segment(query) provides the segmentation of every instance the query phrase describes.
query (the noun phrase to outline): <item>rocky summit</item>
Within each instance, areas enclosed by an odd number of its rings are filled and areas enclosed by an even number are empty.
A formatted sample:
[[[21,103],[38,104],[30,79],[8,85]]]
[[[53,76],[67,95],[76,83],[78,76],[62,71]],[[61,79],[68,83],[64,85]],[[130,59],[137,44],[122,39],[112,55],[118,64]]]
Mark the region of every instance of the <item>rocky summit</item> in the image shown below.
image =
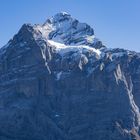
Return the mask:
[[[24,24],[16,35],[4,46],[0,50],[0,140],[140,140],[140,71],[140,54],[135,52],[117,48],[113,49],[108,48],[95,36],[93,28],[85,23],[80,22],[69,14],[65,12],[61,12],[50,18],[42,25],[38,24],[33,25],[29,24]]]

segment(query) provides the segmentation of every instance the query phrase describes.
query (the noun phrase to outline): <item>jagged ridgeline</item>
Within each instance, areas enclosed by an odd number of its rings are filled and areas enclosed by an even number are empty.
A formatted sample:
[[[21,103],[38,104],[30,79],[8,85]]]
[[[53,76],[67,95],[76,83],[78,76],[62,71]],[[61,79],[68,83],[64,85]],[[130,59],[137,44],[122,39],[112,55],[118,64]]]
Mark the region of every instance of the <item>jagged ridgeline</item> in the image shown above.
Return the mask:
[[[80,22],[67,13],[61,12],[50,18],[42,25],[37,24],[33,25],[29,24],[24,24],[19,31],[5,46],[0,49],[0,140],[135,140],[133,139],[139,140],[140,129],[140,114],[139,110],[140,106],[140,54],[138,53],[118,48],[114,49],[109,49],[95,36],[94,31],[88,24]]]

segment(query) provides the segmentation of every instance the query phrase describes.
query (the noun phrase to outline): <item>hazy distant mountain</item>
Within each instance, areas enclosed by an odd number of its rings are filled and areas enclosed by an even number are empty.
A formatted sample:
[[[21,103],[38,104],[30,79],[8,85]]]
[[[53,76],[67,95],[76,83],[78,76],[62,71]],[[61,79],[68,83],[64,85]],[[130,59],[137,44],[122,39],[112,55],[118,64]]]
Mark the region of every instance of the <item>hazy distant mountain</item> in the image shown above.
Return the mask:
[[[140,140],[139,134],[140,118],[140,114],[139,110],[140,106],[140,54],[130,51],[118,48],[114,49],[109,49],[103,45],[101,41],[95,37],[94,31],[88,24],[80,22],[72,17],[68,13],[62,12],[49,19],[42,25],[38,25],[24,24],[16,35],[4,47],[0,49],[0,140],[135,140],[133,139]]]

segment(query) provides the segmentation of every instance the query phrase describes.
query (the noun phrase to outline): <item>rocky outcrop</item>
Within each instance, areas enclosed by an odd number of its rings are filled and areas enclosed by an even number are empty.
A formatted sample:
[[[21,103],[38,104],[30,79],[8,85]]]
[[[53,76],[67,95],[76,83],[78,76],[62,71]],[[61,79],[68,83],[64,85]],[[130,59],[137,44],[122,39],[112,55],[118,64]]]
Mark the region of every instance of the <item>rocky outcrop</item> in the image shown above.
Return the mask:
[[[140,79],[140,54],[135,52],[121,49],[108,49],[95,37],[93,29],[85,23],[81,23],[77,20],[73,18],[68,13],[62,12],[47,20],[43,25],[36,25],[24,24],[18,33],[5,46],[0,49],[0,139],[3,140],[82,140],[140,140],[140,133],[139,129],[140,123],[140,111],[139,113],[140,103],[139,87]]]

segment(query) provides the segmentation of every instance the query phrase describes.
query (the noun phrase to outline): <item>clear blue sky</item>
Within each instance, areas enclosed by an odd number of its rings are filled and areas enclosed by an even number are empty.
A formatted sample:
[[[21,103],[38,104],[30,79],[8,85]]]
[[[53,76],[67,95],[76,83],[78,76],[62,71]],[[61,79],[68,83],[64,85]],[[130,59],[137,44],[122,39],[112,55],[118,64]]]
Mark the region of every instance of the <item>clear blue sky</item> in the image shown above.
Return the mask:
[[[138,51],[140,52],[140,0],[0,0],[0,47],[7,43],[8,40],[13,37],[13,36],[19,29],[23,23],[42,23],[49,17],[61,11],[65,11],[69,13],[74,17],[78,19],[83,22],[87,22],[89,24],[94,28],[96,36],[107,46],[112,48],[117,47]]]

